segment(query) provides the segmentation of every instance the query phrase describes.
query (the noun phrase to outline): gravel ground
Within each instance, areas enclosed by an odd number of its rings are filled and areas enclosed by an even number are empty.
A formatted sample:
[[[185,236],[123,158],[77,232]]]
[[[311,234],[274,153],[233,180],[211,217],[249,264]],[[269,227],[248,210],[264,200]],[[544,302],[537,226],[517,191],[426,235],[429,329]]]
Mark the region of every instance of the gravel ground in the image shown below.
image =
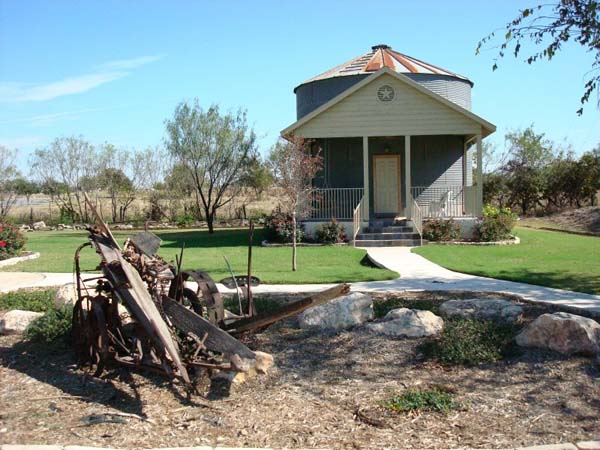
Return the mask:
[[[287,322],[272,327],[264,333],[251,337],[250,346],[273,354],[278,367],[270,373],[242,384],[204,383],[199,387],[203,395],[188,397],[182,386],[169,383],[159,376],[113,368],[100,380],[91,378],[76,368],[71,350],[63,343],[36,346],[15,336],[0,337],[0,443],[71,444],[135,448],[203,445],[378,449],[391,448],[496,448],[600,439],[600,362],[596,359],[578,357],[568,358],[540,351],[527,351],[511,360],[473,368],[447,368],[420,359],[416,348],[422,340],[388,339],[368,333],[361,327],[334,335],[303,331],[294,328]],[[393,413],[380,406],[380,402],[411,387],[435,385],[453,391],[460,408],[447,415],[435,413],[411,414]],[[93,423],[89,416],[103,413],[134,414],[140,417],[105,416],[118,423]]]

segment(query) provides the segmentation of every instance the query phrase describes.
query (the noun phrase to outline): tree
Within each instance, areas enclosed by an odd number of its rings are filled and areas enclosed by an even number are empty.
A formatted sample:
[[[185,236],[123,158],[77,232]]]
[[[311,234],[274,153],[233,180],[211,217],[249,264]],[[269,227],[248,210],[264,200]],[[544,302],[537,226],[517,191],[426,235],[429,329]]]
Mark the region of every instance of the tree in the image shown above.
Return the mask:
[[[32,162],[32,170],[41,180],[42,184],[53,189],[53,196],[57,201],[63,213],[69,216],[76,221],[89,221],[88,213],[81,190],[81,182],[96,175],[96,152],[93,146],[81,137],[56,138],[50,145],[36,150]]]
[[[242,168],[256,152],[256,135],[247,122],[245,111],[239,110],[235,113],[221,114],[218,105],[211,105],[206,111],[201,108],[197,100],[192,105],[182,101],[176,108],[172,119],[166,121],[167,135],[166,146],[171,156],[179,164],[186,168],[192,181],[193,190],[198,212],[204,211],[210,234],[214,232],[214,222],[218,209],[231,202],[241,189],[240,180],[243,174]]]
[[[257,199],[261,199],[263,192],[273,185],[274,181],[273,175],[270,169],[266,163],[262,161],[260,157],[256,155],[248,161],[241,182],[243,186],[252,189]]]
[[[600,190],[600,144],[593,150],[583,154],[577,164],[577,172],[582,179],[581,188],[581,196],[589,199],[590,205],[594,206],[595,204],[597,195]]]
[[[500,168],[501,172],[506,178],[506,185],[510,193],[510,204],[519,206],[523,214],[527,214],[535,205],[539,204],[543,183],[543,170],[546,164],[553,159],[554,152],[552,143],[544,137],[544,134],[536,134],[531,126],[522,131],[509,132],[505,137],[508,148],[508,161]]]
[[[289,136],[284,140],[279,140],[271,150],[269,158],[272,166],[277,186],[281,188],[282,196],[281,209],[292,216],[293,226],[292,253],[292,270],[297,271],[297,216],[310,210],[312,197],[314,192],[313,179],[322,168],[323,164],[320,149],[314,147],[313,142],[297,137]]]
[[[577,112],[580,116],[583,112],[583,106],[589,99],[593,91],[600,87],[600,2],[596,0],[556,0],[552,3],[544,4],[521,10],[515,18],[505,26],[505,33],[499,51],[492,68],[496,70],[498,66],[498,59],[504,58],[506,51],[510,49],[516,58],[520,54],[523,41],[531,41],[539,48],[529,55],[525,61],[530,64],[543,59],[551,60],[566,42],[573,41],[583,47],[594,55],[594,60],[585,85],[583,94],[580,100],[582,106]],[[483,46],[492,41],[496,37],[494,32],[480,40],[475,53],[479,53]]]
[[[19,175],[15,165],[16,150],[11,150],[6,147],[0,145],[0,222],[6,218],[17,199],[17,196],[13,185],[15,178]]]
[[[30,201],[30,197],[40,191],[40,187],[37,183],[27,180],[21,176],[20,176],[13,180],[12,185],[15,193],[20,196],[25,196],[29,206]]]

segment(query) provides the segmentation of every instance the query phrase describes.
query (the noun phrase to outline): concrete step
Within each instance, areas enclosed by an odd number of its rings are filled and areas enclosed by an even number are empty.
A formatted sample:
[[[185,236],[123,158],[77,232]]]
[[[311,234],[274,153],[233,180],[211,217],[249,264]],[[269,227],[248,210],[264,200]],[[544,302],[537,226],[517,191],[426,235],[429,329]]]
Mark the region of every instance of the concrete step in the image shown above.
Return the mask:
[[[399,220],[389,219],[375,219],[370,221],[370,226],[384,227],[395,226],[407,226],[408,220],[404,219]]]
[[[412,230],[409,232],[398,232],[400,233],[392,232],[385,232],[373,233],[367,232],[361,233],[357,235],[357,239],[362,240],[391,240],[420,239],[420,235]]]
[[[366,233],[397,233],[414,232],[414,228],[411,226],[375,226],[371,225],[363,230]]]
[[[358,238],[355,242],[355,247],[380,247],[409,246],[407,247],[420,246],[421,244],[421,239],[403,239],[381,240],[377,239],[371,240],[358,240]],[[425,244],[425,241],[422,243]]]

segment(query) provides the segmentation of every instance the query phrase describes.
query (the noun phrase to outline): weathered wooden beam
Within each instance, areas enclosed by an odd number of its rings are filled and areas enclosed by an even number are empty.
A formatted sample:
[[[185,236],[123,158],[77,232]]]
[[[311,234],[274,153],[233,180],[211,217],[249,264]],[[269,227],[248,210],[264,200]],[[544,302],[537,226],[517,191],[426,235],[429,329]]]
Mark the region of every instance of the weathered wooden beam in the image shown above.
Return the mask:
[[[314,294],[308,297],[289,304],[283,310],[267,315],[254,317],[240,320],[229,324],[226,327],[230,333],[237,334],[258,329],[265,327],[285,318],[293,316],[311,307],[326,303],[333,299],[347,294],[350,290],[349,284],[341,284]]]
[[[255,354],[247,347],[225,331],[217,327],[193,311],[167,297],[163,297],[162,302],[163,309],[166,315],[177,329],[185,333],[192,333],[202,339],[207,335],[203,345],[209,350],[232,355],[236,354],[243,358],[251,359],[255,359]]]

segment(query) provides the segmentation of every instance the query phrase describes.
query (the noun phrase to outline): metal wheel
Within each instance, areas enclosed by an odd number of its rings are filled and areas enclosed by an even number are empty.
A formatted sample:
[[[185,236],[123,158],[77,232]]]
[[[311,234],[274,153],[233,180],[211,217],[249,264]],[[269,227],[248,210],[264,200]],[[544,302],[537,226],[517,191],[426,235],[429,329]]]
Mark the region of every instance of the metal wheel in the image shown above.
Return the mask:
[[[87,371],[95,377],[100,376],[104,369],[105,364],[108,357],[108,339],[106,319],[103,310],[101,300],[85,297],[76,302],[73,312],[72,328],[73,340],[76,352],[78,356],[80,366],[87,368]]]

